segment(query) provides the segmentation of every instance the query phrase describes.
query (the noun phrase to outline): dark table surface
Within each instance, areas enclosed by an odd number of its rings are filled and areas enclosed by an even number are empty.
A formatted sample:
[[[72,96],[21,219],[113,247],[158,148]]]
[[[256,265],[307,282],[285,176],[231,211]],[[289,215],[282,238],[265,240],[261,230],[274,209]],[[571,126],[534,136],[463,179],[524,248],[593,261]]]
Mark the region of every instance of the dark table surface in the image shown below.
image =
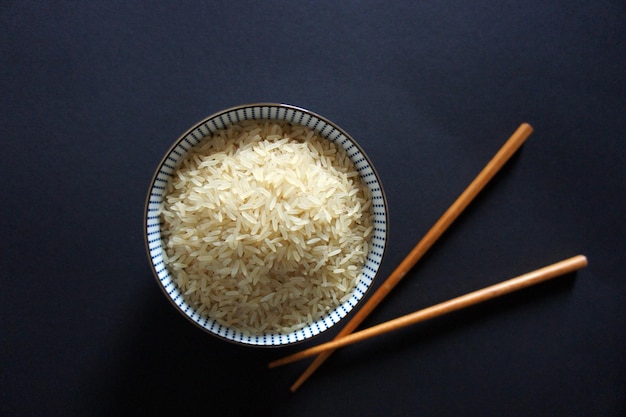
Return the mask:
[[[121,2],[4,1],[0,7],[0,171],[1,349],[0,416],[134,415],[291,416],[620,416],[626,415],[626,280],[623,272],[626,249],[626,5],[618,1],[435,2],[329,1],[303,2],[250,1],[199,2],[179,1]],[[156,166],[175,139],[199,119],[227,107],[250,102],[283,102],[307,108],[336,122],[360,142],[380,173],[390,208],[390,236],[377,285],[387,276],[457,197],[521,122],[529,122],[536,130],[525,145],[362,326],[367,327],[578,254],[588,255],[589,267],[549,283],[338,351],[295,395],[287,389],[310,362],[305,361],[269,371],[266,362],[333,337],[338,328],[300,346],[275,350],[236,346],[204,333],[181,316],[163,296],[150,270],[141,226],[146,192]]]

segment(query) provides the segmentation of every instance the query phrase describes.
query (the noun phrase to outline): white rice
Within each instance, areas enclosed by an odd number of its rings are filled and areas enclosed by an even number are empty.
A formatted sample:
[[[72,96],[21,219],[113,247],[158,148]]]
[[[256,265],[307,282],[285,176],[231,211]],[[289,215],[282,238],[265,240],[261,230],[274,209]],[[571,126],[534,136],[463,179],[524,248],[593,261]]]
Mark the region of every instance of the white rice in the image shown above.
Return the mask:
[[[367,255],[373,228],[373,213],[370,193],[344,149],[307,128],[282,122],[264,122],[248,121],[227,128],[204,140],[192,149],[170,180],[161,211],[166,263],[187,301],[202,315],[247,334],[287,333],[312,323],[347,300],[356,285]]]

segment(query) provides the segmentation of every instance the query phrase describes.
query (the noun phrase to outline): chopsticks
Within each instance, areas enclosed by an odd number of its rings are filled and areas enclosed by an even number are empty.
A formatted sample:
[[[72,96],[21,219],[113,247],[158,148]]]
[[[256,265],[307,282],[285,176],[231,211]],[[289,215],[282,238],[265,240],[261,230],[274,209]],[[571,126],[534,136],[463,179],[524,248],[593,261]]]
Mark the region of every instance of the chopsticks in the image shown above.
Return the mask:
[[[336,336],[335,340],[342,338],[354,331],[358,326],[392,290],[435,242],[448,228],[503,166],[522,145],[534,129],[527,123],[522,123],[458,198],[444,213],[408,255]],[[290,388],[293,393],[299,388],[332,353],[332,349],[323,352],[316,358]]]
[[[326,352],[365,340],[455,311],[496,298],[577,270],[587,266],[588,262],[586,256],[578,255],[519,276],[438,304],[398,318],[391,320],[369,328],[299,352],[270,363],[269,368],[276,367],[297,361],[319,353]]]

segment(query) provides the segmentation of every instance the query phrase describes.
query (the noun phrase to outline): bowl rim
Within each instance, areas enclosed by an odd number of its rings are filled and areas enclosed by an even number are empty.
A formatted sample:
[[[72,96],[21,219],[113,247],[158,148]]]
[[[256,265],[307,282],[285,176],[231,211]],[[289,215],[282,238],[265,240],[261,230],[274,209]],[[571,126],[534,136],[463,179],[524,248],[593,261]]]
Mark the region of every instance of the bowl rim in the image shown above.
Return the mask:
[[[355,312],[367,297],[375,283],[376,278],[388,246],[389,228],[389,212],[388,201],[380,177],[371,160],[358,142],[341,127],[327,118],[305,108],[277,102],[255,102],[230,107],[211,114],[199,120],[174,140],[158,163],[150,181],[144,206],[143,223],[144,244],[146,249],[151,270],[158,286],[175,309],[198,328],[222,340],[241,346],[268,348],[287,347],[308,341],[325,333],[349,315]],[[382,245],[377,245],[378,253],[377,267],[365,288],[356,302],[346,311],[342,304],[326,313],[321,318],[297,331],[316,325],[316,331],[299,339],[289,340],[285,343],[254,343],[228,337],[204,326],[192,317],[178,305],[159,277],[150,246],[151,240],[149,236],[148,225],[151,200],[155,187],[155,183],[164,165],[172,153],[186,138],[200,127],[218,118],[224,123],[224,127],[215,126],[217,130],[238,123],[244,120],[271,120],[284,121],[305,126],[301,119],[297,122],[278,117],[265,117],[261,116],[250,118],[246,117],[242,120],[232,120],[229,116],[226,124],[221,117],[243,109],[264,107],[291,110],[295,112],[301,112],[326,124],[348,139],[357,150],[367,163],[368,169],[372,171],[381,198],[384,218],[384,234]],[[331,318],[331,324],[327,326],[326,319],[341,307],[345,313],[336,321]],[[242,333],[237,329],[233,329],[217,324],[218,328],[230,329]],[[324,320],[325,327],[321,330],[317,324]],[[320,130],[313,128],[319,134],[326,139],[332,140],[322,134]],[[358,287],[362,279],[363,271],[359,275]],[[372,250],[371,246],[367,256],[368,261]],[[273,333],[268,333],[270,337],[280,335]],[[263,335],[254,338],[266,340]],[[199,139],[211,136],[206,134]],[[350,159],[355,160],[349,155]]]

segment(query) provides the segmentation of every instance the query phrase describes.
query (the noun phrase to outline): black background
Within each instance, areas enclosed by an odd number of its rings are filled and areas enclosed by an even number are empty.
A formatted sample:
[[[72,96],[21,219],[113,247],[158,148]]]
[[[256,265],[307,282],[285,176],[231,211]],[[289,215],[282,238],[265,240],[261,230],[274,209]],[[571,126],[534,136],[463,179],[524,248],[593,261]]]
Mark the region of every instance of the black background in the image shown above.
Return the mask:
[[[618,416],[626,414],[626,285],[624,279],[626,212],[624,176],[626,163],[626,6],[621,1],[443,1],[439,2],[327,1],[303,2],[251,1],[196,2],[179,0],[146,2],[3,1],[0,7],[0,191],[1,357],[0,414],[8,416],[98,415],[325,416]],[[251,102],[282,102],[307,108],[334,121],[360,142],[381,175],[390,209],[390,237],[377,284],[386,277],[450,205],[522,121],[530,122],[536,130],[521,150],[364,324],[364,328],[580,253],[588,255],[590,267],[544,285],[341,350],[331,357],[296,394],[287,388],[307,366],[307,361],[268,371],[266,362],[332,337],[338,328],[297,347],[274,350],[235,346],[204,333],[180,316],[165,298],[152,275],[143,240],[143,209],[149,182],[164,153],[179,135],[201,118],[228,107]]]

